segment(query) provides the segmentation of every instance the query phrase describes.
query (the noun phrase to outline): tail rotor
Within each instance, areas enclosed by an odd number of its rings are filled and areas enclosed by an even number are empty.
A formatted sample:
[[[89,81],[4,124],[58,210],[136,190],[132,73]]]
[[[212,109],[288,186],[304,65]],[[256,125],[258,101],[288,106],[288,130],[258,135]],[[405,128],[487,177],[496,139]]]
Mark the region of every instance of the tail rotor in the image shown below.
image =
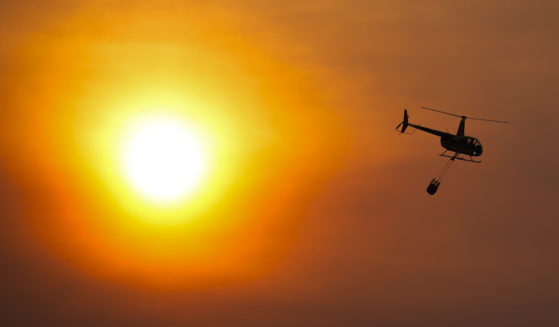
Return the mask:
[[[402,126],[401,130],[399,130],[400,133],[404,133],[408,126],[408,119],[409,117],[407,113],[407,109],[404,109],[404,116],[403,121],[396,126],[396,130],[397,130]]]

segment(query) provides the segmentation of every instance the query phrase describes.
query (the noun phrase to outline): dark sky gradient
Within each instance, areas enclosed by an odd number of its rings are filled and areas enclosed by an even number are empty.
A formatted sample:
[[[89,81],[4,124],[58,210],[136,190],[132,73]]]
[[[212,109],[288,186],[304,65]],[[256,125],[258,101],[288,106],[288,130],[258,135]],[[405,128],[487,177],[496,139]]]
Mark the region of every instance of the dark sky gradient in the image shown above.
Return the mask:
[[[559,326],[559,237],[559,181],[556,131],[559,120],[559,19],[559,4],[555,1],[235,1],[208,1],[203,6],[176,1],[62,1],[30,1],[0,1],[0,137],[0,281],[0,324],[7,326],[512,326]],[[36,233],[39,212],[55,216],[57,206],[49,203],[51,190],[67,187],[67,181],[39,177],[33,162],[20,162],[33,147],[19,148],[15,128],[32,129],[34,116],[43,109],[29,107],[27,98],[43,97],[51,88],[35,89],[36,79],[45,78],[33,62],[49,63],[49,49],[30,51],[30,40],[43,39],[55,40],[68,21],[69,33],[83,24],[127,26],[127,17],[138,12],[154,13],[153,26],[167,14],[185,15],[185,24],[194,17],[228,17],[219,23],[270,56],[299,72],[310,84],[314,96],[320,96],[322,107],[311,110],[317,125],[336,125],[320,131],[341,131],[321,138],[328,141],[311,161],[319,177],[305,178],[300,186],[293,180],[293,204],[284,204],[286,219],[297,221],[293,231],[273,240],[286,249],[271,269],[254,277],[199,288],[183,287],[160,289],[128,284],[82,272],[70,259],[57,255]],[[510,126],[468,121],[466,133],[480,138],[484,146],[483,164],[456,163],[432,198],[424,190],[443,162],[438,139],[422,133],[400,136],[393,130],[407,107],[412,121],[455,132],[459,120],[419,110],[420,105],[439,107],[459,114],[512,121]],[[64,234],[69,231],[46,218],[45,223]],[[286,115],[295,121],[304,113],[289,111]],[[337,163],[325,170],[328,160]],[[321,109],[329,119],[321,121]]]

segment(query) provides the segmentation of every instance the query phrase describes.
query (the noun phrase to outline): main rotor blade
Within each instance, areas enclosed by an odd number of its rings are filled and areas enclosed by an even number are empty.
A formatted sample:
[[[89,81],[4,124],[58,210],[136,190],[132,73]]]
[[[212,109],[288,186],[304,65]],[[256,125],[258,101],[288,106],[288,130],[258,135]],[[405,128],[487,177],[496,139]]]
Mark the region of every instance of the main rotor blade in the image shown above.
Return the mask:
[[[463,118],[464,116],[459,115],[451,113],[436,109],[426,107],[422,106],[421,108],[427,110],[428,110],[445,114],[457,117]]]
[[[472,118],[468,117],[468,119],[483,121],[494,122],[499,123],[510,124],[510,122],[504,121],[494,120],[486,119],[476,118]]]
[[[494,120],[478,118],[474,118],[456,114],[450,113],[440,110],[432,108],[430,108],[422,106],[421,108],[423,109],[441,113],[457,117],[467,119],[478,120],[483,121],[494,122],[499,123],[510,124],[510,122],[504,121]]]

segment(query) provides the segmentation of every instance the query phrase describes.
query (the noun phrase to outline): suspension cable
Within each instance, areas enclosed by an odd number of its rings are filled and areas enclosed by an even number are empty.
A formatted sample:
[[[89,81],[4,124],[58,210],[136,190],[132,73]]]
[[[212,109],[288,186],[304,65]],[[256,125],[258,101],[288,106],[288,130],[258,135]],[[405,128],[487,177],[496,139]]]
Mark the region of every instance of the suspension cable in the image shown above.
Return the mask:
[[[435,179],[440,181],[445,174],[449,171],[451,167],[454,162],[453,158],[449,160],[448,160],[439,171],[436,176]]]

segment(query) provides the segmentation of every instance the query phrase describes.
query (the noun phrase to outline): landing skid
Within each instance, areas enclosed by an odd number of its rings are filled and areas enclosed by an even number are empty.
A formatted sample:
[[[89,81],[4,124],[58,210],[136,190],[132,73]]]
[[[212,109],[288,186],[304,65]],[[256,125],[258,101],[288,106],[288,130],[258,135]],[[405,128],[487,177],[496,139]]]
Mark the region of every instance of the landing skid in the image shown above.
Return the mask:
[[[481,163],[482,161],[475,160],[470,156],[469,155],[469,159],[462,156],[455,152],[453,155],[448,155],[447,152],[449,151],[445,151],[439,156],[450,158],[451,161],[453,161],[456,159],[469,162],[477,163]]]

